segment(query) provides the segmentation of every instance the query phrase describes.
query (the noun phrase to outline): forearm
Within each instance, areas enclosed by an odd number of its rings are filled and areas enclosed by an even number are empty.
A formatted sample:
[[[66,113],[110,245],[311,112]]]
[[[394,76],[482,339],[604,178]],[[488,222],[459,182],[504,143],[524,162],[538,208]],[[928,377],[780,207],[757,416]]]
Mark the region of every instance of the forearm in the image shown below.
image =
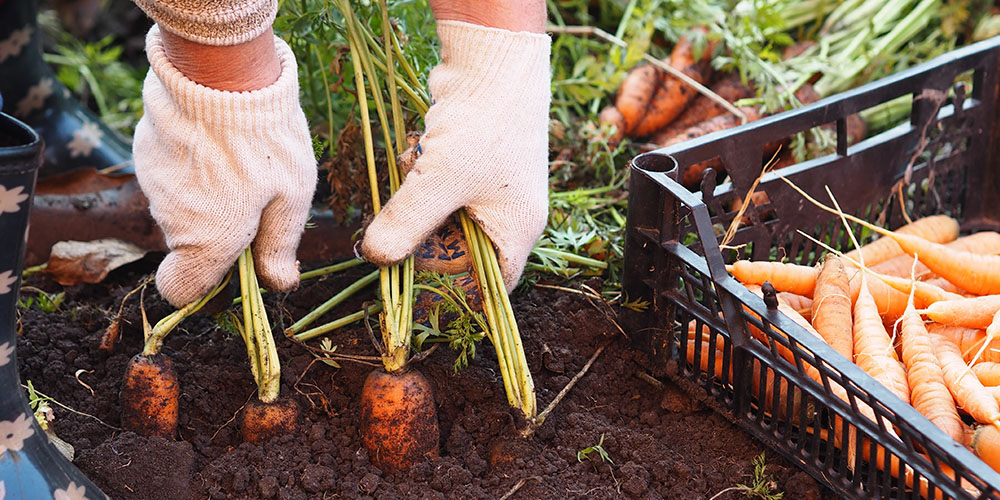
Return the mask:
[[[167,59],[183,74],[192,81],[213,89],[236,92],[257,90],[268,86],[278,79],[281,70],[274,44],[272,25],[277,9],[277,0],[214,0],[210,2],[192,2],[188,0],[133,0],[159,26]]]
[[[169,61],[183,74],[189,79],[204,86],[218,90],[239,92],[256,90],[267,87],[276,81],[280,75],[281,69],[274,43],[273,29],[269,28],[252,40],[238,45],[224,46],[206,45],[188,40],[166,30],[161,30],[165,53]]]
[[[545,0],[430,0],[430,6],[434,14],[435,19],[439,21],[445,20],[460,21],[483,26],[503,29],[518,32],[524,31],[529,32],[544,33],[546,24],[546,9]]]

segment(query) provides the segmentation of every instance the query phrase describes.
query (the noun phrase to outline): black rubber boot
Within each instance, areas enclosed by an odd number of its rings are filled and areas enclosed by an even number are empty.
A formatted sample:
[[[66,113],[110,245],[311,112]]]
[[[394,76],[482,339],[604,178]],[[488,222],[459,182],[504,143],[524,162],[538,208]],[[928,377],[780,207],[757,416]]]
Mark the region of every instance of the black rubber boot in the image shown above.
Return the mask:
[[[0,498],[11,499],[54,500],[106,499],[105,495],[65,458],[49,441],[46,434],[38,425],[20,383],[15,356],[17,337],[15,308],[19,290],[25,238],[36,177],[41,161],[42,141],[32,129],[0,112],[0,233],[5,241],[0,247]]]
[[[40,176],[45,177],[87,167],[123,173],[132,173],[131,160],[131,148],[112,130],[78,101],[69,96],[69,92],[57,79],[49,66],[42,59],[36,0],[0,0],[0,93],[3,97],[2,111],[30,125],[46,142],[44,161]]]

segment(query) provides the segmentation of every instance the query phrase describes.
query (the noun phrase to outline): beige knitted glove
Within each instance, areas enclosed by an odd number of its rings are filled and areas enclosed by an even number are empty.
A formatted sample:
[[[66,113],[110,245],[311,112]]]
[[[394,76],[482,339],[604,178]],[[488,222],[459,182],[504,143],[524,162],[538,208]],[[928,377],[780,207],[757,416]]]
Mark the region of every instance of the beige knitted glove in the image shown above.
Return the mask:
[[[166,58],[157,26],[147,34],[146,48],[151,67],[143,86],[144,115],[136,127],[133,149],[137,177],[171,251],[159,266],[155,283],[165,299],[178,308],[199,298],[222,279],[242,251],[252,242],[259,280],[270,290],[287,291],[298,285],[297,247],[308,215],[317,176],[309,129],[299,103],[296,62],[290,48],[276,36],[275,43],[281,66],[281,77],[269,87],[251,92],[228,92],[211,89],[192,82],[177,70]]]
[[[516,285],[528,256],[547,221],[548,117],[550,99],[549,36],[542,34],[509,31],[454,21],[438,22],[442,61],[428,76],[433,103],[425,118],[425,132],[420,141],[421,155],[399,189],[365,231],[361,250],[367,259],[380,265],[398,262],[410,254],[451,214],[464,206],[497,245],[506,286],[510,290]]]

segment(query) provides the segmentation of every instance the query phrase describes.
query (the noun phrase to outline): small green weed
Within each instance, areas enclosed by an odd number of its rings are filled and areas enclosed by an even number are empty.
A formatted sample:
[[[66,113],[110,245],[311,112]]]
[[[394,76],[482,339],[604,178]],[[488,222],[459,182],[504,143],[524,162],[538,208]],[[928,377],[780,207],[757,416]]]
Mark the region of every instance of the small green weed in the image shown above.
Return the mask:
[[[55,418],[53,410],[48,402],[54,400],[50,397],[42,395],[35,390],[31,381],[27,379],[26,384],[30,408],[32,409],[37,422],[43,430],[48,430],[50,422]]]
[[[465,290],[455,282],[455,276],[429,271],[422,271],[416,275],[414,290],[433,292],[445,300],[427,309],[428,325],[414,322],[413,326],[414,332],[413,341],[417,350],[421,350],[424,342],[447,342],[450,348],[459,352],[453,367],[456,372],[467,366],[469,359],[474,359],[476,355],[476,343],[484,338],[489,328],[484,316],[471,307]],[[441,322],[442,314],[454,316],[442,329]]]
[[[34,308],[45,313],[51,313],[58,312],[65,299],[65,292],[49,293],[34,287],[23,287],[21,292],[35,292],[36,296],[18,299],[17,306],[26,309],[30,309]]]
[[[752,464],[754,469],[750,485],[740,484],[727,488],[717,493],[708,500],[714,500],[726,493],[735,491],[740,492],[749,497],[758,498],[762,500],[779,500],[783,498],[783,492],[777,491],[777,484],[773,477],[766,472],[765,454],[763,453],[753,459]]]
[[[578,451],[577,456],[579,462],[583,462],[584,459],[588,459],[591,454],[596,452],[600,457],[603,462],[610,463],[614,463],[610,456],[603,447],[603,443],[605,435],[602,433],[597,444]]]

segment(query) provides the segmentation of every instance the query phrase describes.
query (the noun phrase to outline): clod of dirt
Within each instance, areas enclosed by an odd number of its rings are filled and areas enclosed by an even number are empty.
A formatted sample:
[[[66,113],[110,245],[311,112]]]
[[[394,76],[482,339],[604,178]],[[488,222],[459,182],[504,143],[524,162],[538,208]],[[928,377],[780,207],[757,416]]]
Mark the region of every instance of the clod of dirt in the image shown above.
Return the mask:
[[[822,491],[818,482],[807,473],[800,471],[791,476],[785,484],[785,492],[787,498],[793,498],[803,500],[818,500],[822,498]]]
[[[145,438],[131,432],[125,432],[89,450],[81,450],[75,464],[90,478],[100,484],[104,492],[111,498],[141,498],[149,500],[194,500],[202,496],[194,488],[193,480],[194,476],[195,454],[191,444],[183,441],[168,441],[160,437]]]

